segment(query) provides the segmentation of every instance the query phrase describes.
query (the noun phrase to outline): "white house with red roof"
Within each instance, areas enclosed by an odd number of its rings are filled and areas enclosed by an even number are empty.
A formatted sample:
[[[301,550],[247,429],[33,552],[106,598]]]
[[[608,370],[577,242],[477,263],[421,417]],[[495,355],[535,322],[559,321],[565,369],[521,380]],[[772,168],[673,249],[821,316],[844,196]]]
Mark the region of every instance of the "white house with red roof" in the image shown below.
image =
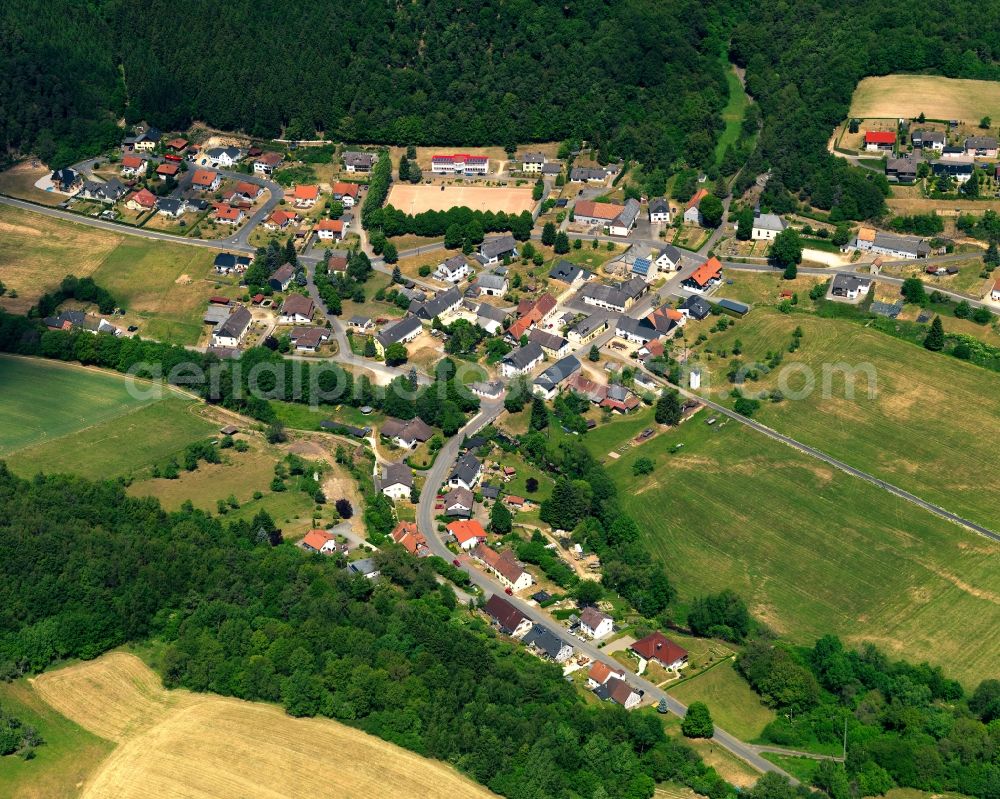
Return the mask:
[[[146,159],[140,157],[135,155],[126,155],[122,158],[121,165],[121,175],[128,178],[141,176],[146,172],[148,163]]]
[[[156,198],[151,192],[144,188],[133,193],[125,202],[125,206],[132,210],[138,211],[149,210],[155,207],[156,203]]]
[[[896,133],[889,131],[866,131],[864,139],[866,151],[875,152],[885,151],[892,152],[894,148],[896,140]]]
[[[703,293],[710,291],[722,282],[722,263],[714,256],[702,264],[686,279],[681,284],[686,290]]]
[[[649,662],[655,662],[667,670],[676,671],[686,665],[688,657],[687,651],[669,639],[662,632],[656,631],[644,638],[631,644],[630,649],[639,659],[639,665],[638,674],[642,674]]]
[[[294,205],[298,208],[310,208],[315,205],[320,193],[318,185],[303,185],[301,184],[296,186],[291,195]]]
[[[454,174],[471,175],[487,175],[489,170],[489,157],[466,154],[437,154],[432,157],[432,173],[446,175]]]
[[[612,668],[602,661],[595,661],[588,674],[587,684],[592,690],[606,683],[613,676],[623,680],[625,676],[625,670],[621,668]]]
[[[220,173],[211,170],[203,169],[197,169],[192,178],[192,187],[199,191],[215,191],[220,187],[222,180]]]
[[[332,195],[333,199],[341,202],[345,208],[352,208],[356,204],[359,193],[359,185],[355,183],[343,182],[336,182],[332,188]]]
[[[323,554],[331,554],[337,551],[337,543],[334,535],[325,530],[317,529],[313,529],[308,532],[301,541],[301,546],[308,551]]]
[[[586,635],[593,639],[599,639],[604,637],[612,632],[614,628],[614,623],[612,617],[600,611],[594,607],[587,607],[580,613],[580,630]]]
[[[245,211],[241,208],[235,207],[225,203],[217,203],[213,215],[213,219],[222,224],[236,226],[242,223],[246,217]]]
[[[686,206],[683,216],[684,221],[691,224],[702,224],[703,219],[699,207],[701,201],[709,194],[708,190],[704,188],[700,188],[689,201]]]
[[[338,240],[342,239],[344,235],[345,223],[341,220],[323,219],[315,227],[315,231],[318,239],[322,241]]]
[[[446,528],[458,544],[461,549],[468,551],[474,549],[477,545],[486,541],[486,533],[481,524],[475,520],[460,520],[448,524]]]
[[[990,294],[990,299],[994,302],[1000,302],[1000,280],[997,280],[992,287]]]

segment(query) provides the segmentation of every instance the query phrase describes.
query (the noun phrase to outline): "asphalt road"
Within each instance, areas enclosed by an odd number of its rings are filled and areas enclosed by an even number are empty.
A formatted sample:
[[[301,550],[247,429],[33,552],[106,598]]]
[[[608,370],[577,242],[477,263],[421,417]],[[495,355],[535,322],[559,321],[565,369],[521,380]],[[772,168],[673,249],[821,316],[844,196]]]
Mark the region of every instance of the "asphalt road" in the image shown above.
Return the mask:
[[[439,453],[431,470],[427,473],[418,508],[417,519],[419,527],[424,534],[433,553],[451,562],[457,556],[447,548],[441,535],[437,531],[434,516],[434,505],[437,492],[450,473],[458,456],[461,442],[497,418],[503,407],[502,402],[483,403],[479,413],[456,435],[449,439]],[[544,624],[571,642],[575,649],[595,661],[601,661],[616,669],[622,665],[588,641],[568,637],[560,623],[552,618],[535,604],[530,604],[515,595],[505,597],[532,621]],[[761,772],[771,771],[788,776],[793,784],[799,784],[793,777],[763,757],[755,748],[716,726],[713,740],[725,749]],[[643,678],[630,674],[628,681],[656,703],[664,699],[670,712],[683,718],[687,709],[685,705]],[[504,588],[498,581],[472,566],[467,555],[463,555],[460,559],[472,582],[487,594],[504,594]]]

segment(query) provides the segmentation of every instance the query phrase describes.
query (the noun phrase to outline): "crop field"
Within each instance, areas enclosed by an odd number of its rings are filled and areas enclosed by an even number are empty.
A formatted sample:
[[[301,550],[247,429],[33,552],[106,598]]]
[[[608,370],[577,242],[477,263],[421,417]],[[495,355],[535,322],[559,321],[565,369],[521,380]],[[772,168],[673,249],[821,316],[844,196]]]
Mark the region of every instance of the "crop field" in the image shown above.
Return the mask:
[[[137,324],[144,336],[180,344],[196,344],[203,328],[201,317],[207,297],[220,292],[211,277],[214,252],[203,248],[144,239],[48,217],[32,212],[0,205],[0,232],[4,245],[0,250],[0,278],[8,288],[16,290],[18,298],[0,297],[0,304],[12,312],[25,312],[44,292],[56,288],[65,275],[90,276],[126,306],[127,315],[118,321],[119,325]]]
[[[725,662],[710,669],[668,691],[686,705],[699,700],[707,704],[714,720],[717,724],[743,740],[750,741],[758,739],[766,725],[775,719],[775,713],[765,706],[743,678],[736,672],[732,662]]]
[[[1000,118],[1000,84],[992,81],[947,78],[938,76],[897,74],[863,79],[855,89],[850,108],[850,116],[859,118],[874,117],[914,118],[923,113],[928,119],[976,121],[985,116]]]
[[[100,737],[118,744],[110,756],[93,770],[82,790],[82,799],[126,799],[153,796],[183,796],[187,799],[230,799],[333,796],[359,799],[377,796],[408,796],[432,799],[493,796],[444,764],[424,758],[332,720],[295,719],[273,706],[180,691],[165,691],[158,678],[141,660],[129,654],[115,653],[42,675],[32,682],[37,693],[57,711]]]
[[[6,423],[0,426],[0,455],[14,472],[27,477],[40,471],[65,472],[92,477],[109,477],[128,474],[182,449],[188,443],[211,434],[216,426],[190,412],[195,402],[168,391],[161,399],[138,399],[130,395],[122,377],[55,362],[2,356],[0,360],[0,414]]]
[[[995,630],[1000,621],[1000,547],[773,440],[753,434],[733,420],[707,426],[704,410],[678,427],[630,450],[608,465],[626,511],[637,521],[650,553],[662,563],[686,599],[730,587],[744,597],[753,614],[793,641],[811,644],[817,637],[833,631],[853,646],[871,640],[895,656],[938,664],[969,686],[994,672],[1000,646]],[[640,456],[652,458],[656,468],[650,476],[634,477],[631,464]]]
[[[743,344],[743,363],[763,362],[768,351],[781,351],[785,359],[777,371],[745,386],[750,393],[778,386],[788,396],[806,386],[805,372],[813,376],[816,387],[803,398],[763,404],[756,417],[769,426],[963,516],[1000,531],[1000,509],[994,499],[1000,488],[1000,473],[985,467],[995,462],[996,443],[987,432],[996,429],[1000,415],[1000,375],[959,360],[934,353],[850,321],[826,319],[802,314],[787,315],[761,308],[723,333],[710,336],[708,344],[715,350],[730,350],[738,338]],[[726,379],[729,360],[716,359],[701,364],[711,372],[713,392],[728,394],[730,387]],[[858,369],[852,399],[844,372],[833,368],[845,364]],[[799,351],[790,354],[786,348],[797,325],[805,332]],[[875,397],[869,400],[867,372],[874,376]],[[828,375],[828,391],[824,391],[824,369]],[[787,372],[783,383],[782,369],[798,364]]]
[[[533,210],[532,187],[493,187],[456,184],[437,185],[393,183],[387,203],[406,213],[415,214],[430,210],[447,210],[454,207],[467,207],[473,210],[516,213]]]

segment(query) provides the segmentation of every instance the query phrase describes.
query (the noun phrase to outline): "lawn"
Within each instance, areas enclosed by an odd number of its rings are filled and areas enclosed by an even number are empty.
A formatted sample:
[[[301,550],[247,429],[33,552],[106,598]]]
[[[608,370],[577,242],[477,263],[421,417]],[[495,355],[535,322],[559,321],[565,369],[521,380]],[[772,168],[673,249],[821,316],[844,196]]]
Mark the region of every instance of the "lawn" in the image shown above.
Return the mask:
[[[670,693],[685,704],[700,700],[707,705],[716,724],[745,741],[755,740],[759,738],[765,726],[775,718],[774,712],[765,706],[746,682],[735,670],[731,661],[725,661],[670,689]]]
[[[717,143],[715,151],[715,164],[721,164],[727,147],[734,145],[739,136],[742,120],[748,103],[748,99],[734,67],[727,62],[725,66],[729,97],[726,107],[722,110],[722,117],[725,123],[725,127]]]
[[[35,749],[35,757],[28,761],[15,756],[0,757],[0,794],[7,799],[70,799],[79,795],[79,786],[112,749],[113,744],[91,733],[58,713],[38,697],[26,680],[20,680],[12,683],[0,683],[0,706],[40,732],[44,744]]]
[[[710,336],[709,343],[714,350],[731,349],[737,338],[743,343],[743,362],[763,361],[768,350],[784,352],[782,368],[756,382],[747,381],[747,391],[769,390],[777,385],[788,396],[805,385],[801,369],[815,376],[815,390],[802,399],[788,399],[780,404],[764,403],[757,417],[767,425],[967,518],[1000,531],[1000,509],[994,499],[1000,488],[1000,472],[982,467],[996,461],[996,444],[985,432],[996,429],[1000,411],[1000,375],[953,358],[942,356],[850,321],[819,318],[804,314],[787,315],[761,308],[723,333]],[[846,395],[844,373],[833,368],[846,362],[853,368],[869,368],[874,377],[875,398],[868,399],[868,379],[862,374],[856,382],[853,400]],[[727,395],[731,387],[725,378],[729,361],[717,358],[701,364],[711,372],[713,393]],[[804,331],[801,348],[793,355],[785,350],[797,325]],[[829,391],[823,391],[824,369],[828,375]],[[800,364],[783,376],[781,371],[792,363]]]
[[[0,402],[4,424],[0,426],[0,458],[24,448],[56,440],[85,428],[113,420],[148,404],[154,400],[134,397],[128,392],[126,380],[97,370],[88,370],[53,361],[0,356],[0,383],[3,387]]]
[[[879,489],[826,466],[775,441],[751,433],[734,421],[708,426],[702,411],[676,429],[662,433],[608,465],[625,510],[636,520],[651,554],[663,564],[685,599],[730,587],[746,599],[754,615],[791,640],[808,644],[827,632],[840,635],[852,646],[871,640],[895,656],[943,665],[949,674],[970,685],[994,672],[1000,646],[995,630],[1000,618],[1000,565],[996,546]],[[652,458],[657,468],[651,476],[633,477],[631,465],[640,456]],[[685,448],[671,455],[677,442]]]
[[[820,764],[819,760],[809,758],[790,756],[765,752],[761,756],[783,769],[805,785],[811,784],[812,778]]]
[[[1000,85],[993,81],[945,78],[940,76],[899,74],[864,78],[855,89],[850,108],[850,116],[860,118],[873,117],[914,118],[923,113],[928,119],[977,121],[986,115],[1000,120]]]

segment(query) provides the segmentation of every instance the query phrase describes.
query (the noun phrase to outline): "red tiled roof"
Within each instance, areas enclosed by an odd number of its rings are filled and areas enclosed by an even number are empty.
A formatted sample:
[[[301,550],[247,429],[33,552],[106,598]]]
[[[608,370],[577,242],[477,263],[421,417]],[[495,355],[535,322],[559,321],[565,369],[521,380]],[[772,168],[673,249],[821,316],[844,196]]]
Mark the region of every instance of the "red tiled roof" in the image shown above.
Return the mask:
[[[460,544],[464,543],[474,538],[485,539],[486,535],[485,531],[479,522],[475,520],[464,520],[453,522],[447,525],[448,532],[451,533]]]
[[[135,193],[128,199],[133,200],[144,207],[152,207],[155,203],[155,196],[146,189],[141,189]]]
[[[271,166],[275,166],[280,163],[283,159],[279,153],[273,152],[264,152],[257,157],[254,161]]]
[[[346,195],[357,198],[360,187],[355,183],[339,182],[334,184],[333,189],[334,194]]]
[[[167,147],[179,151],[184,149],[188,146],[188,142],[182,138],[176,138],[167,142]]]
[[[302,540],[304,544],[318,551],[329,541],[333,540],[334,536],[325,530],[314,529],[308,532]]]
[[[167,175],[169,176],[176,175],[179,170],[179,163],[167,161],[160,164],[157,168],[156,173],[162,175]]]
[[[332,255],[327,262],[328,268],[331,271],[346,271],[348,261],[347,256],[339,255]]]
[[[319,187],[316,185],[297,185],[294,190],[293,197],[300,200],[316,199],[319,194]]]
[[[404,547],[411,554],[417,555],[419,549],[425,549],[427,544],[426,539],[419,531],[416,523],[412,522],[403,521],[398,523],[396,527],[391,533],[394,542]]]
[[[323,219],[316,225],[315,230],[319,231],[328,230],[339,233],[343,233],[343,222],[340,220]]]
[[[896,135],[894,132],[884,131],[867,131],[865,135],[865,143],[888,144],[894,144],[896,140]]]
[[[252,198],[256,197],[261,193],[262,189],[259,185],[254,183],[244,181],[237,184],[236,188],[236,192]]]
[[[646,660],[656,660],[665,665],[669,665],[688,656],[687,651],[667,638],[662,632],[656,631],[640,640],[635,642],[629,647]]]
[[[709,192],[704,188],[700,188],[694,195],[688,203],[686,207],[688,209],[698,206],[703,198],[708,195]]]
[[[128,168],[138,168],[144,163],[144,159],[137,156],[128,155],[123,157],[121,161],[122,166]]]
[[[282,227],[286,222],[292,222],[297,216],[296,214],[281,210],[277,210],[269,217],[268,222]]]
[[[609,203],[584,200],[576,202],[574,209],[574,215],[578,216],[610,220],[615,219],[622,211],[624,206]]]
[[[703,286],[711,280],[721,275],[722,263],[714,256],[701,265],[694,271],[690,277],[697,285]]]
[[[518,507],[524,505],[525,499],[519,496],[513,495],[508,495],[505,500],[510,504]]]
[[[209,186],[214,182],[217,176],[217,173],[210,170],[199,169],[196,170],[192,179],[193,185],[200,186]]]
[[[215,205],[215,218],[223,220],[238,220],[243,212],[240,208],[235,208],[227,204],[222,203]]]

